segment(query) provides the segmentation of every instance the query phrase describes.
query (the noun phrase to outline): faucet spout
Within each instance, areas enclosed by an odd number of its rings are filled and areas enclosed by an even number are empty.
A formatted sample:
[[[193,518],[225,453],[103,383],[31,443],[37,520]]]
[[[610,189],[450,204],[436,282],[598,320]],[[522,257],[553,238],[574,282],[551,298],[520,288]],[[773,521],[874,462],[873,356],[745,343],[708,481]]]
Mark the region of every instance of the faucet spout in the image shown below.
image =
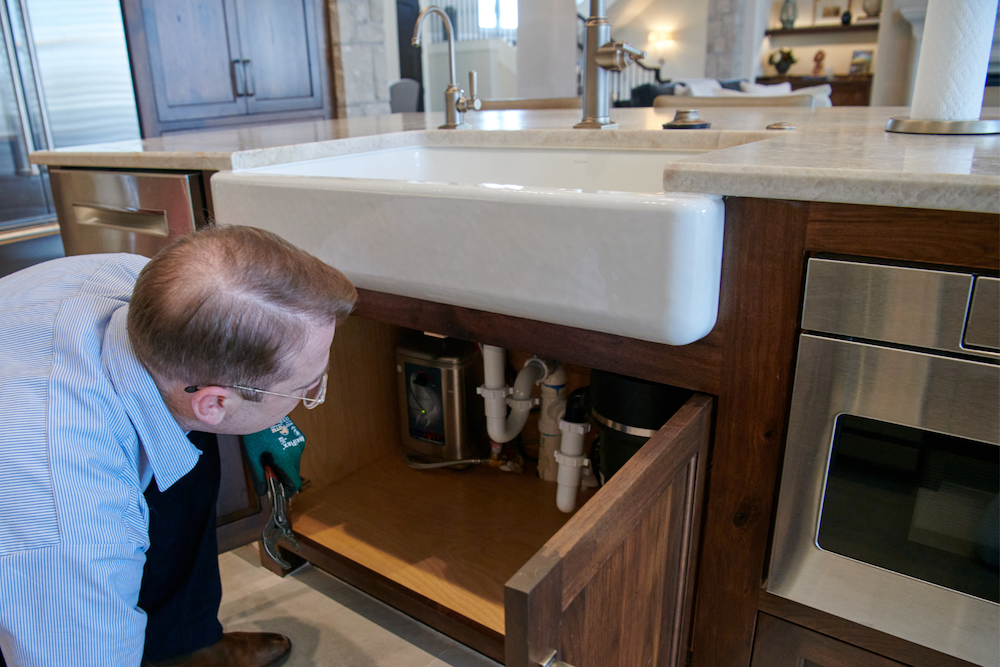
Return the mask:
[[[449,66],[449,84],[445,91],[445,108],[446,122],[438,129],[454,129],[464,125],[462,113],[459,109],[459,101],[462,97],[464,91],[457,87],[456,80],[455,49],[454,45],[453,26],[447,13],[438,6],[432,5],[425,8],[418,14],[411,43],[415,47],[419,47],[421,28],[426,17],[432,13],[440,16],[444,24],[448,44]]]
[[[428,15],[433,13],[439,15],[444,23],[446,37],[448,42],[449,64],[450,68],[449,75],[449,85],[456,85],[456,72],[454,52],[453,26],[447,13],[437,6],[428,6],[419,13],[415,26],[411,44],[415,47],[420,47],[420,40],[419,38],[423,22]]]
[[[585,56],[586,67],[583,94],[583,120],[573,127],[581,129],[613,129],[617,127],[617,123],[612,122],[609,116],[610,99],[608,76],[609,70],[622,71],[634,60],[646,57],[646,53],[625,43],[609,41],[611,27],[605,15],[606,0],[591,0],[590,5],[591,14],[586,23]]]

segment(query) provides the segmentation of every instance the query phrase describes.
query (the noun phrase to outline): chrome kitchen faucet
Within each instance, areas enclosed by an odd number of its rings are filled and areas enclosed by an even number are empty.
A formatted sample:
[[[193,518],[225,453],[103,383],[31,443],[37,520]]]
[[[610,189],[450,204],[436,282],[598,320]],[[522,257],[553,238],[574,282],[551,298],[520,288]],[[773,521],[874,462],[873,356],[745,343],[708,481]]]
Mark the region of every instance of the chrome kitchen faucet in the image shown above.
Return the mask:
[[[426,16],[431,13],[439,14],[444,23],[448,44],[449,64],[450,70],[449,83],[445,91],[445,108],[446,122],[438,129],[456,129],[467,125],[463,121],[463,112],[471,110],[480,110],[482,101],[476,97],[476,75],[474,71],[470,72],[470,97],[466,98],[462,89],[458,88],[456,81],[456,72],[454,50],[453,26],[447,13],[438,6],[431,5],[423,9],[418,15],[411,43],[415,47],[420,47],[419,37],[422,24]]]
[[[605,0],[590,0],[590,15],[586,23],[586,33],[585,52],[586,70],[583,91],[583,120],[573,127],[580,129],[617,129],[617,123],[612,122],[609,116],[610,97],[608,83],[608,70],[621,71],[627,68],[630,63],[629,59],[636,60],[647,57],[645,52],[623,42],[610,42],[611,26],[605,15]]]

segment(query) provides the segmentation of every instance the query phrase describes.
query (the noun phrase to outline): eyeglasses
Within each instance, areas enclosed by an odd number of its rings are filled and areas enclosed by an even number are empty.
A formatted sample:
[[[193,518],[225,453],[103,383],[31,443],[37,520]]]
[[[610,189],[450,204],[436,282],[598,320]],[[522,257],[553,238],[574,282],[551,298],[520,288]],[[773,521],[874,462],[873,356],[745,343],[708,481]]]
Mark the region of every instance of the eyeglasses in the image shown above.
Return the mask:
[[[303,401],[303,406],[307,409],[313,409],[325,401],[328,377],[328,373],[324,373],[322,377],[318,383],[312,387],[307,389],[304,395],[298,396],[262,390],[255,388],[237,385],[232,385],[233,388],[256,393],[298,399]],[[185,388],[185,392],[190,393],[196,392],[200,387],[198,386],[190,386]]]

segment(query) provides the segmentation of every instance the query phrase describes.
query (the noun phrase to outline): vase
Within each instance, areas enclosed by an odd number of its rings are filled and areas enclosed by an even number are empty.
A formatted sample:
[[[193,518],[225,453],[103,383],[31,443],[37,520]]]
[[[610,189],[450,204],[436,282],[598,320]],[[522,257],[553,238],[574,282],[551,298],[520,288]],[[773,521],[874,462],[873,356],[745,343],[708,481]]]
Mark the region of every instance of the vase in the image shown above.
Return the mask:
[[[872,18],[879,17],[882,7],[882,0],[863,0],[862,6],[868,18]]]
[[[792,29],[798,14],[797,0],[784,0],[780,12],[780,21],[784,29]]]
[[[779,61],[773,64],[779,75],[785,75],[789,69],[792,63],[787,61]]]

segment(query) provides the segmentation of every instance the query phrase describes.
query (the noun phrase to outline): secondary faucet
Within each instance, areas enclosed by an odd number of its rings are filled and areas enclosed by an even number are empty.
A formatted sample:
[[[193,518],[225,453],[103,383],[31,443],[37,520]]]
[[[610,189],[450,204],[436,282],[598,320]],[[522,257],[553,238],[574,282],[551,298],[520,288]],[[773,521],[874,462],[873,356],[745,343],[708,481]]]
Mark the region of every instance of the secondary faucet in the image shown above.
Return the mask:
[[[438,129],[455,129],[468,126],[463,120],[463,113],[472,110],[479,110],[482,104],[480,99],[476,97],[476,72],[470,72],[470,98],[465,98],[463,90],[456,85],[456,73],[454,49],[453,26],[447,13],[438,6],[431,5],[423,9],[418,15],[411,43],[415,48],[420,46],[419,38],[421,27],[426,16],[431,13],[439,15],[444,23],[448,44],[449,66],[449,83],[445,91],[445,110],[446,122]]]
[[[612,122],[609,116],[608,70],[621,71],[627,68],[630,63],[629,59],[636,60],[647,57],[645,52],[623,42],[610,42],[611,26],[605,15],[605,0],[590,0],[590,15],[586,24],[586,34],[585,53],[586,69],[583,92],[583,120],[573,127],[581,129],[613,129],[617,127],[617,123]]]

